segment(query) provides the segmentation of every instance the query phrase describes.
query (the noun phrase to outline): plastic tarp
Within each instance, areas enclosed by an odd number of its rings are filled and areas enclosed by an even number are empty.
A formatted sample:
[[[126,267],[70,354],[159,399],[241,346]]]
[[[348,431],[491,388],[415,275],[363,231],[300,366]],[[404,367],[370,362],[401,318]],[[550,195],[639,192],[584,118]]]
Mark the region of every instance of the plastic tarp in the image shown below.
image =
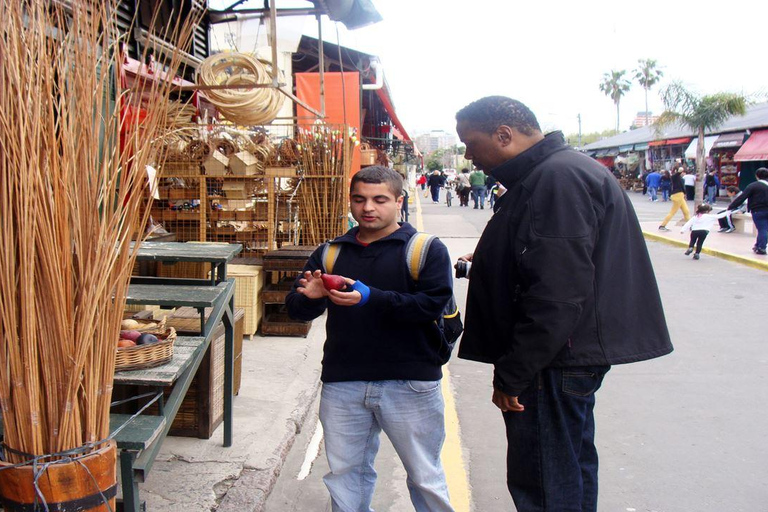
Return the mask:
[[[688,159],[695,160],[698,142],[698,137],[695,137],[688,147],[685,152],[685,158]],[[704,141],[705,148],[704,157],[709,156],[709,154],[716,141],[718,140],[718,135],[712,136],[705,136]]]
[[[752,134],[734,156],[734,161],[764,161],[768,160],[768,130],[760,130],[752,133]]]
[[[360,83],[359,72],[344,72],[344,81],[340,72],[326,72],[324,76],[325,86],[325,106],[326,122],[330,124],[345,124],[356,129],[359,140],[361,115],[360,108]],[[310,107],[320,112],[320,78],[319,73],[295,73],[296,87],[296,96]],[[298,125],[312,125],[315,121],[314,115],[299,105],[297,105]],[[360,170],[361,159],[359,148],[353,151],[352,166],[350,170],[350,177]],[[346,112],[344,107],[346,103]]]

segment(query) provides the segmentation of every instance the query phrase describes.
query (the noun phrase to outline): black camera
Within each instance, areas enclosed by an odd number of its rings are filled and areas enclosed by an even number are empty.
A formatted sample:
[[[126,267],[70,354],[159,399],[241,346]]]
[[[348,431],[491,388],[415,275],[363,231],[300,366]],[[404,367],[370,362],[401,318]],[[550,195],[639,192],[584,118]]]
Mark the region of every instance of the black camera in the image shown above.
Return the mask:
[[[465,278],[469,279],[469,275],[472,263],[468,261],[460,260],[454,265],[455,271],[455,278]]]

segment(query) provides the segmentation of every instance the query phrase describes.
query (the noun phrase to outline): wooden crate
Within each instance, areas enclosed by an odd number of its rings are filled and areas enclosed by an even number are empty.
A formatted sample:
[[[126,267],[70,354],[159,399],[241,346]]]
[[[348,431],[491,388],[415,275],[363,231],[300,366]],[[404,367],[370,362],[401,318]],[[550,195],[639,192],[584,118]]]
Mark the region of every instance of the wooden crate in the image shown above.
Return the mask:
[[[261,296],[261,302],[264,304],[284,304],[287,295],[290,291],[296,278],[292,276],[285,276],[277,283],[269,283],[262,289]]]
[[[211,264],[206,262],[178,262],[170,264],[164,263],[157,264],[157,277],[182,278],[208,279],[211,268]]]
[[[205,170],[205,174],[209,176],[223,176],[228,174],[229,158],[218,151],[213,151],[211,155],[207,158],[203,164]]]
[[[298,272],[302,271],[309,257],[316,248],[316,246],[287,246],[274,251],[267,252],[264,257],[264,271],[294,271]]]
[[[196,374],[175,418],[170,431],[170,435],[208,439],[223,420],[224,386],[224,326],[220,323],[214,330],[211,344]],[[240,390],[242,371],[242,352],[244,311],[236,308],[235,312],[234,347],[234,366],[233,391],[236,396]],[[199,313],[193,308],[179,308],[173,316],[169,317],[167,325],[177,326],[177,331],[182,328],[185,335],[199,335],[200,322]],[[166,395],[171,394],[169,389],[164,391]],[[206,317],[210,312],[210,307],[206,311]]]
[[[258,159],[254,155],[247,151],[242,151],[233,155],[229,160],[229,165],[234,175],[239,175],[244,176],[255,175],[259,171],[260,163]]]
[[[291,319],[285,311],[283,306],[265,304],[265,313],[261,325],[261,334],[265,336],[273,335],[276,336],[301,336],[306,337],[311,327],[312,322],[304,322]]]
[[[227,270],[228,277],[232,277],[236,279],[235,294],[235,307],[243,309],[245,313],[244,330],[244,334],[251,336],[257,332],[262,318],[262,312],[261,291],[264,284],[265,274],[262,266],[248,265],[228,265]]]

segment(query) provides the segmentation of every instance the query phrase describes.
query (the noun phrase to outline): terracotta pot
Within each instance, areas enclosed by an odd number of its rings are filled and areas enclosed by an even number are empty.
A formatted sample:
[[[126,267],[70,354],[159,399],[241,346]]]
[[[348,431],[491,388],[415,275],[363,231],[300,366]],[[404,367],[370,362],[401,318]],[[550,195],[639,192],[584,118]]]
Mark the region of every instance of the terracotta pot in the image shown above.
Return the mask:
[[[104,502],[104,497],[108,500],[112,510],[115,510],[115,497],[117,489],[116,470],[116,443],[111,441],[98,450],[71,462],[50,464],[38,480],[38,486],[50,510],[106,512],[110,510]],[[30,465],[12,468],[9,464],[0,462],[0,501],[6,511],[29,510],[36,500],[36,491],[34,485],[34,468]],[[38,498],[39,507],[34,510],[46,510]]]

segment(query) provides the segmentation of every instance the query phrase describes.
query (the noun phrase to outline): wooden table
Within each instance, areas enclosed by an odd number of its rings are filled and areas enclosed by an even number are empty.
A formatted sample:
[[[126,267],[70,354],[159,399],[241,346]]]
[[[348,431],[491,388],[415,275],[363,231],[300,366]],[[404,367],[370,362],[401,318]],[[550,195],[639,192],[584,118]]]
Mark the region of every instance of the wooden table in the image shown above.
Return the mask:
[[[233,412],[234,326],[234,300],[235,280],[226,278],[226,266],[243,248],[238,244],[153,243],[145,242],[138,247],[137,260],[164,262],[202,262],[211,264],[211,279],[132,278],[126,298],[128,304],[160,305],[166,307],[193,307],[201,313],[201,337],[178,337],[174,343],[174,354],[171,362],[158,367],[141,370],[115,372],[115,385],[132,385],[150,388],[154,391],[160,411],[160,416],[140,415],[134,418],[124,415],[112,415],[115,429],[125,426],[116,439],[121,450],[121,472],[123,492],[123,510],[138,512],[141,507],[138,484],[144,481],[155,459],[210,344],[214,327],[221,321],[225,330],[224,357],[224,399],[223,410],[224,435],[223,446],[232,446]],[[163,388],[172,388],[167,400],[163,401]],[[206,322],[204,313],[206,307],[212,309]]]

